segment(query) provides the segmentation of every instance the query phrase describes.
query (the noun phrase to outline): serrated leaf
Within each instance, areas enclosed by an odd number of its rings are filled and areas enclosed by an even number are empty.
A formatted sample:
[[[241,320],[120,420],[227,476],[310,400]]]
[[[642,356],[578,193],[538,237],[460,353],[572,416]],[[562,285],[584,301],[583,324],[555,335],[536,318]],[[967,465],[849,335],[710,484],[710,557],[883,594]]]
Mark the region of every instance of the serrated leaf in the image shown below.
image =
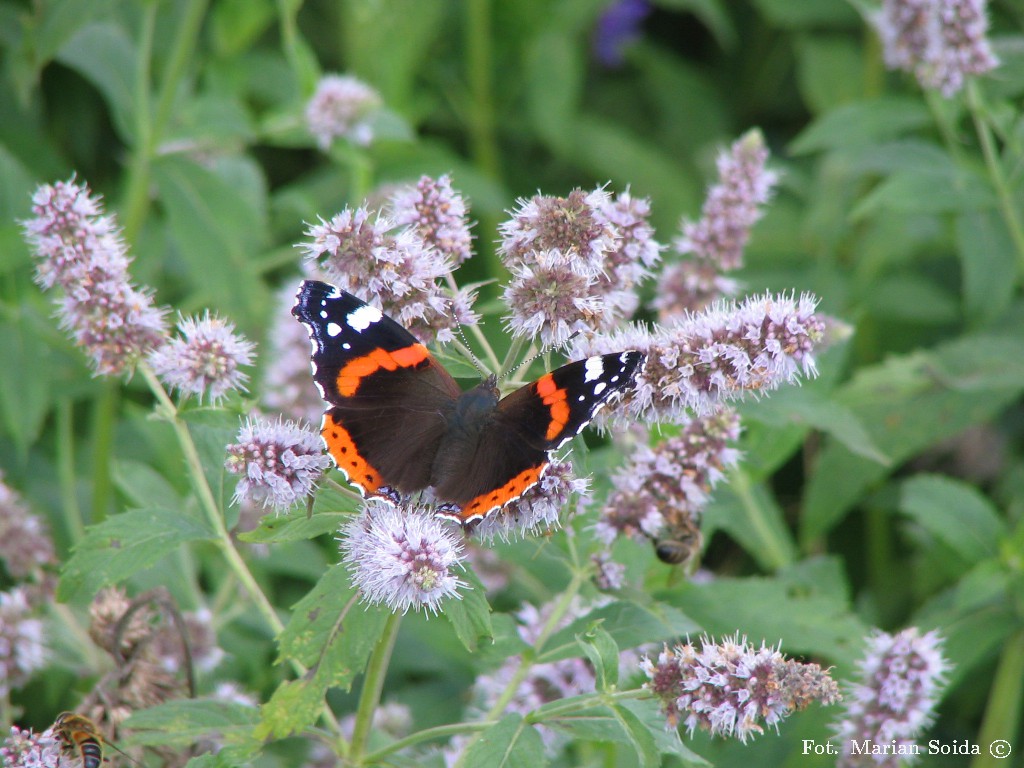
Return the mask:
[[[126,31],[118,25],[108,22],[98,22],[81,28],[61,46],[56,58],[91,82],[103,95],[111,111],[120,136],[131,143],[134,132],[134,82],[137,54],[134,43]]]
[[[170,701],[133,713],[125,725],[133,732],[124,743],[133,745],[187,747],[205,740],[214,741],[221,745],[220,754],[235,764],[248,762],[262,750],[262,741],[256,738],[253,731],[259,719],[259,711],[254,707],[236,703],[210,699]]]
[[[659,751],[653,735],[647,726],[630,710],[617,704],[613,704],[610,708],[616,720],[627,735],[629,742],[638,758],[642,768],[656,768],[660,763]]]
[[[303,507],[284,515],[268,515],[261,520],[258,528],[237,535],[239,539],[247,543],[276,544],[311,539],[326,534],[335,534],[340,526],[349,518],[345,515],[338,513],[314,513],[310,516]]]
[[[308,667],[316,669],[323,685],[349,689],[354,678],[363,671],[367,660],[381,637],[389,612],[380,606],[366,606],[355,599],[356,593],[345,565],[337,564],[329,569],[309,593],[294,606],[292,617],[279,639],[279,660],[294,659]]]
[[[75,548],[71,558],[63,569],[57,593],[58,600],[65,601],[90,598],[102,587],[117,583],[157,563],[183,543],[214,538],[213,534],[199,521],[184,515],[179,511],[154,507],[116,515],[99,524],[87,529],[85,537]]]
[[[1007,533],[1005,525],[992,503],[975,488],[961,481],[937,475],[918,475],[904,482],[901,487],[900,511],[915,520],[919,525],[960,555],[966,561],[972,564],[997,553],[999,541]]]
[[[956,434],[968,426],[986,420],[1019,395],[1024,386],[1024,341],[1011,337],[980,336],[955,340],[937,348],[890,359],[880,365],[861,369],[851,382],[833,394],[836,400],[850,409],[895,467],[920,450]],[[855,455],[837,441],[830,441],[818,457],[806,488],[801,535],[805,541],[820,536],[836,524],[868,488],[888,474],[889,468]]]
[[[923,103],[917,99],[886,97],[868,101],[864,101],[840,107],[818,118],[791,143],[790,151],[795,154],[805,154],[817,151],[843,149],[855,145],[869,145],[906,135],[931,124],[931,115]]]
[[[1003,217],[996,210],[982,210],[965,213],[956,218],[956,235],[963,276],[963,297],[965,310],[969,317],[980,325],[999,317],[1008,307],[1015,293],[1017,269],[1016,251]]]
[[[466,753],[464,764],[466,768],[539,768],[548,764],[542,740],[534,727],[526,723],[520,714],[509,714],[493,726],[480,734]]]
[[[599,608],[576,620],[552,637],[538,660],[542,662],[549,662],[577,656],[579,652],[576,635],[583,633],[596,621],[600,621],[603,629],[608,632],[621,649],[633,648],[643,644],[683,636],[700,630],[700,626],[674,607],[661,603],[646,605],[624,600],[620,600]]]
[[[491,608],[487,600],[485,588],[476,575],[468,571],[462,578],[469,585],[459,590],[461,599],[447,599],[442,605],[442,612],[449,621],[463,645],[471,652],[475,652],[481,639],[493,641],[494,631],[491,621]]]
[[[585,633],[576,636],[577,641],[594,668],[597,690],[604,691],[614,688],[618,684],[619,666],[619,648],[612,636],[602,628],[600,624],[595,622]]]
[[[315,723],[322,712],[325,705],[324,699],[329,685],[322,675],[314,673],[299,680],[285,681],[276,689],[269,700],[261,706],[261,721],[255,728],[256,737],[262,739],[282,739],[303,731]]]

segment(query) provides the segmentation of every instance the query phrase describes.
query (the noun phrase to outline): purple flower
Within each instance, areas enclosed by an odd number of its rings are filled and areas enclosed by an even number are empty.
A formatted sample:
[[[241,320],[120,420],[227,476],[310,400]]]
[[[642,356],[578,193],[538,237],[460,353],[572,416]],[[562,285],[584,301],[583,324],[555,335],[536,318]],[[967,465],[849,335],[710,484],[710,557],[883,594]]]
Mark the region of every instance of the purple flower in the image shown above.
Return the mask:
[[[684,423],[693,415],[700,416],[715,412],[724,403],[775,389],[782,384],[798,381],[800,376],[816,376],[813,348],[823,340],[825,321],[814,312],[817,300],[806,294],[799,297],[767,294],[748,298],[740,304],[719,302],[699,314],[690,314],[666,326],[650,330],[633,324],[610,334],[578,339],[573,348],[573,360],[633,348],[646,354],[646,365],[637,377],[635,387],[613,406],[611,417],[652,422]]]
[[[725,408],[706,417],[690,419],[680,433],[653,446],[640,445],[629,455],[625,464],[613,477],[613,485],[595,528],[599,536],[609,547],[618,535],[649,538],[658,547],[665,547],[664,557],[659,549],[659,557],[670,562],[682,562],[675,553],[682,551],[679,545],[690,544],[691,550],[700,548],[700,517],[713,489],[724,477],[725,471],[739,462],[739,451],[734,447],[740,432],[739,418],[732,409]]]
[[[462,568],[463,548],[460,532],[423,509],[409,505],[398,507],[372,498],[367,503],[363,513],[342,527],[341,546],[344,560],[352,575],[353,584],[361,591],[363,599],[372,604],[384,604],[395,613],[423,609],[437,614],[442,601],[452,597],[459,597],[458,588],[465,585],[456,575],[456,568]]]
[[[423,241],[451,260],[457,267],[472,256],[472,236],[467,215],[467,206],[461,195],[452,189],[450,177],[442,174],[437,180],[424,175],[416,185],[400,190],[391,196],[389,207],[391,216],[399,226],[410,228],[418,234]]]
[[[720,273],[736,270],[743,265],[743,254],[753,226],[763,215],[762,208],[769,199],[778,178],[776,173],[766,170],[768,152],[760,131],[752,130],[733,143],[729,150],[720,154],[717,161],[719,183],[711,187],[704,204],[700,221],[681,223],[682,235],[672,243],[676,251],[690,259],[666,268],[660,281],[654,306],[664,318],[702,309],[713,301],[734,292],[735,284]]]
[[[92,196],[87,186],[75,184],[73,180],[39,187],[33,197],[33,218],[23,222],[25,236],[37,260],[36,282],[47,290],[57,287],[63,290],[63,298],[57,300],[60,324],[91,357],[95,372],[106,375],[122,373],[130,369],[139,358],[165,338],[165,309],[154,307],[151,292],[131,286],[128,273],[130,261],[120,230],[112,216],[105,216],[99,198]]]
[[[604,66],[610,68],[619,68],[624,62],[624,50],[641,36],[642,22],[652,13],[652,7],[648,0],[616,0],[609,3],[598,20],[593,36],[593,50],[596,58]]]
[[[307,234],[312,241],[301,246],[308,260],[316,265],[331,282],[361,298],[400,322],[422,341],[450,341],[458,324],[474,324],[478,319],[471,309],[473,292],[462,291],[453,296],[437,282],[449,278],[453,265],[448,256],[425,242],[413,228],[397,229],[395,223],[384,217],[373,217],[366,208],[344,210],[331,219],[310,227]]]
[[[373,138],[372,121],[382,105],[382,99],[376,90],[353,76],[327,75],[321,78],[312,97],[306,106],[305,117],[309,131],[317,140],[320,149],[326,151],[336,138],[342,137],[354,144],[364,146],[370,144]]]
[[[882,40],[885,63],[889,68],[913,73],[923,88],[940,90],[947,98],[961,90],[966,76],[984,74],[1000,64],[991,49],[986,36],[988,26],[985,0],[883,0],[881,10],[871,18]]]
[[[43,622],[35,616],[25,587],[16,587],[0,594],[0,697],[7,697],[12,689],[23,687],[34,672],[43,667],[46,661],[45,634]]]
[[[228,457],[225,466],[230,472],[243,475],[235,490],[235,503],[247,500],[280,510],[284,510],[311,494],[317,482],[332,461],[323,451],[323,443],[318,435],[291,421],[269,421],[260,417],[249,418],[238,434],[237,443],[226,446]]]
[[[476,537],[484,541],[493,541],[496,537],[506,541],[556,528],[560,525],[561,513],[568,508],[573,497],[578,498],[577,509],[586,504],[589,482],[585,479],[575,477],[571,462],[554,459],[547,467],[539,483],[526,491],[519,499],[480,521],[474,528],[473,532]]]
[[[17,494],[3,482],[0,473],[0,560],[4,561],[8,575],[19,580],[31,579],[37,582],[43,581],[43,569],[57,564],[53,540],[47,524],[42,518],[31,513]]]
[[[835,726],[842,753],[838,765],[848,768],[859,766],[890,766],[894,768],[906,760],[897,753],[888,755],[856,754],[852,745],[864,743],[891,745],[913,753],[914,739],[931,723],[949,665],[941,653],[942,640],[935,631],[921,635],[917,628],[909,628],[895,635],[877,631],[867,639],[867,651],[860,663],[860,680],[853,688],[844,718]]]
[[[802,709],[815,701],[830,705],[839,699],[837,684],[816,664],[804,664],[786,659],[778,650],[763,645],[757,650],[737,635],[718,644],[704,637],[699,650],[689,643],[661,651],[656,662],[645,657],[640,666],[649,679],[645,686],[661,700],[669,725],[674,728],[681,722],[691,735],[699,729],[714,735],[736,738],[742,742],[764,732],[764,726],[774,727],[795,710]]]
[[[168,386],[183,393],[194,395],[201,399],[206,394],[211,402],[216,402],[232,389],[243,389],[248,377],[239,367],[252,365],[254,345],[235,333],[234,325],[229,321],[207,314],[200,318],[181,318],[177,325],[181,337],[170,339],[150,354],[149,361],[155,372]]]
[[[0,766],[24,768],[57,768],[62,765],[62,742],[51,728],[43,733],[37,734],[29,730],[22,730],[12,725],[10,733],[0,744]]]
[[[597,288],[607,306],[605,328],[619,319],[632,317],[639,304],[639,298],[636,292],[637,285],[651,276],[651,269],[659,263],[664,246],[655,240],[653,227],[649,224],[650,204],[647,198],[635,198],[627,190],[604,203],[599,210],[600,217],[613,226],[618,234],[614,245],[605,254]]]

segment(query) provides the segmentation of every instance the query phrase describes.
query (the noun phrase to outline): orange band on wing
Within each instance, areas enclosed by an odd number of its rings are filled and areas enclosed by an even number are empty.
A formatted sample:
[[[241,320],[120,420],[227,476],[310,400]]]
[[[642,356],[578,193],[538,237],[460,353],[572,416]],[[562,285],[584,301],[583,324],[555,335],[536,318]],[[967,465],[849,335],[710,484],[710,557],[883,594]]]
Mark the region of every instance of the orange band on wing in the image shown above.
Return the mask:
[[[570,411],[566,399],[567,391],[557,386],[549,372],[539,379],[536,384],[537,394],[541,396],[543,403],[548,406],[551,418],[545,436],[548,441],[553,440],[561,434],[569,419]]]
[[[464,524],[483,517],[492,511],[500,508],[511,501],[521,496],[530,488],[538,483],[548,462],[546,462],[536,467],[532,467],[518,474],[501,487],[476,497],[461,507],[457,514],[450,516]]]
[[[321,433],[330,454],[340,470],[344,472],[349,482],[358,487],[364,495],[371,495],[383,485],[381,474],[361,456],[349,432],[328,413],[325,414]]]
[[[354,396],[362,380],[381,369],[391,371],[401,368],[415,367],[429,358],[429,352],[423,345],[418,343],[391,352],[381,349],[377,349],[366,355],[353,359],[340,370],[336,379],[336,385],[339,393],[346,397]]]

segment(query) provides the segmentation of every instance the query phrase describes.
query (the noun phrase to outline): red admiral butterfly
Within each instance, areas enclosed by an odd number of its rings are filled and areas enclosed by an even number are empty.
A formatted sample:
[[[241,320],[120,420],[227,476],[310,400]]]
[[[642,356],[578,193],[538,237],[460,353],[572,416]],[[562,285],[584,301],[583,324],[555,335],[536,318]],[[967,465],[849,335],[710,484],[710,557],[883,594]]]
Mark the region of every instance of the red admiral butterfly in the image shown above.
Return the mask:
[[[504,506],[538,483],[549,462],[549,453],[580,432],[609,398],[630,386],[645,357],[636,351],[596,356],[561,367],[501,399],[493,375],[464,393],[449,373],[407,329],[361,299],[323,282],[304,281],[292,312],[307,328],[312,344],[313,378],[328,406],[320,432],[335,463],[362,494],[390,498],[431,487],[443,505],[437,513],[468,524]]]

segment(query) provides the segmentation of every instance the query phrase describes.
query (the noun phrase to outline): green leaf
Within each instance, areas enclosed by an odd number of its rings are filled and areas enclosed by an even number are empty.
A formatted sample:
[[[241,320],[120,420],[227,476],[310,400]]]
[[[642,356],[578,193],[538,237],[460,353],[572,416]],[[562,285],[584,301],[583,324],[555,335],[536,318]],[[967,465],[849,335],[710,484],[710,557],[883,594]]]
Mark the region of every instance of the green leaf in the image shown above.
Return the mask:
[[[264,315],[267,293],[251,266],[253,254],[258,252],[266,240],[266,223],[262,212],[219,175],[181,156],[163,156],[153,163],[153,177],[159,189],[159,197],[165,209],[173,243],[185,265],[196,296],[195,303],[211,305],[240,323]]]
[[[460,640],[469,652],[476,652],[481,637],[492,642],[494,637],[494,629],[491,622],[491,608],[487,600],[485,588],[476,575],[469,570],[463,577],[469,586],[460,590],[461,599],[448,599],[441,606],[443,613],[449,621]]]
[[[572,123],[581,97],[583,78],[582,62],[577,47],[562,29],[554,29],[539,35],[530,47],[526,62],[527,112],[535,132],[548,143],[555,146],[564,146],[571,134]]]
[[[152,504],[165,505],[169,508],[181,508],[182,501],[176,489],[158,472],[150,465],[124,459],[115,459],[112,463],[112,473],[114,482],[120,492],[126,496],[132,506],[141,507]]]
[[[596,688],[600,691],[606,691],[618,685],[619,665],[619,648],[614,639],[599,623],[595,623],[584,633],[576,636],[577,641],[594,668],[596,680]]]
[[[726,530],[753,557],[766,569],[773,570],[793,563],[799,552],[785,520],[783,510],[764,484],[751,482],[741,468],[730,473],[730,483],[717,489],[713,499],[704,513],[704,531],[708,539],[716,529]]]
[[[88,25],[78,30],[60,49],[56,58],[67,66],[77,71],[102,93],[111,111],[120,136],[129,143],[134,137],[134,109],[135,103],[133,87],[137,66],[136,62],[138,54],[130,37],[120,26],[109,22],[103,22]]]
[[[906,169],[894,172],[862,199],[851,213],[851,220],[858,221],[880,212],[913,212],[936,213],[957,212],[991,208],[996,202],[992,189],[982,177],[974,173],[949,164],[944,167]]]
[[[958,339],[929,351],[918,351],[902,357],[894,357],[876,366],[861,369],[850,383],[834,394],[835,399],[849,408],[868,431],[873,442],[896,466],[916,453],[975,424],[987,420],[1020,394],[1024,384],[1024,342],[1014,337],[979,336]],[[847,446],[831,440],[819,456],[806,488],[801,535],[806,542],[824,534],[836,524],[868,488],[886,476],[890,468],[851,453]]]
[[[978,325],[986,325],[1004,313],[1015,295],[1016,278],[1018,269],[1015,247],[1002,215],[993,210],[970,211],[957,217],[956,236],[963,277],[964,308],[969,317]]]
[[[726,578],[705,584],[689,584],[685,589],[656,594],[658,598],[678,606],[699,621],[707,633],[718,639],[738,631],[756,645],[763,641],[770,645],[781,641],[783,652],[788,655],[809,654],[853,666],[858,650],[855,642],[869,630],[850,610],[847,597],[823,590],[819,584],[806,581],[798,568],[793,574],[782,571],[778,577],[737,579]]]
[[[313,725],[318,719],[325,705],[324,698],[329,687],[325,675],[315,672],[299,680],[292,680],[281,683],[271,696],[270,700],[261,706],[261,721],[256,727],[254,733],[258,739],[282,739],[301,732]]]
[[[889,275],[872,283],[862,306],[882,322],[890,321],[909,322],[936,325],[952,324],[960,320],[961,309],[958,297],[921,274],[906,273]]]
[[[362,672],[371,653],[380,639],[388,614],[387,610],[379,606],[365,606],[358,601],[347,570],[343,564],[337,564],[329,569],[311,591],[294,606],[292,616],[279,640],[279,661],[294,659],[308,667],[314,668],[323,685],[349,689],[354,678]]]
[[[825,26],[845,29],[858,24],[860,19],[855,10],[844,0],[817,0],[810,2],[803,0],[755,0],[754,4],[760,13],[777,26],[793,29],[814,28]]]
[[[901,487],[900,511],[912,518],[923,528],[970,563],[974,563],[997,554],[1000,539],[1007,534],[1004,522],[990,501],[975,488],[961,481],[935,475],[918,475],[904,482]]]
[[[0,413],[6,433],[17,449],[23,455],[39,436],[51,404],[53,378],[39,374],[52,368],[52,356],[48,347],[39,336],[33,324],[36,312],[21,310],[8,322],[0,323],[0,358],[5,362],[0,368]]]
[[[220,746],[219,754],[229,761],[228,766],[251,761],[262,749],[262,741],[257,739],[253,732],[259,718],[256,707],[236,703],[210,699],[169,701],[132,714],[126,724],[133,733],[124,743],[132,745],[159,746],[185,748],[205,740],[216,741]]]
[[[334,512],[328,513],[315,513],[310,516],[304,507],[283,515],[268,515],[261,520],[259,526],[255,529],[239,534],[238,538],[246,543],[275,544],[315,538],[322,535],[336,533],[340,525],[348,519],[346,515]]]
[[[777,427],[799,425],[825,432],[842,443],[854,453],[881,464],[889,464],[888,459],[873,441],[864,426],[851,409],[826,397],[819,392],[807,387],[784,389],[763,400],[748,405],[741,410],[745,422],[749,419]]]
[[[619,648],[627,649],[636,647],[642,644],[675,638],[699,631],[701,627],[678,610],[668,605],[656,603],[646,605],[624,600],[620,600],[599,608],[576,620],[567,627],[553,635],[538,660],[542,662],[549,662],[577,656],[580,651],[575,636],[585,633],[594,622],[600,621],[603,629],[607,631]]]
[[[655,768],[660,765],[659,750],[651,731],[631,710],[618,704],[614,704],[610,708],[614,717],[626,734],[630,744],[639,760],[642,768]]]
[[[843,149],[855,145],[869,145],[906,135],[931,124],[931,116],[927,108],[918,99],[885,97],[840,107],[818,118],[791,143],[790,150],[793,154],[805,154],[825,150]]]
[[[533,726],[527,724],[519,714],[508,714],[492,727],[482,732],[472,745],[466,754],[464,764],[467,768],[540,768],[548,764],[541,738]]]
[[[225,468],[225,462],[227,457],[226,446],[235,441],[239,426],[239,419],[237,415],[227,410],[202,408],[185,412],[180,416],[188,425],[189,431],[197,451],[206,481],[209,485],[220,508],[227,511],[229,528],[233,526],[236,519],[238,507],[232,505],[233,492],[238,480],[237,476],[230,474]]]
[[[863,94],[862,78],[864,51],[846,35],[817,35],[802,37],[796,41],[797,71],[801,92],[814,114],[821,114],[844,103],[853,102]]]
[[[153,566],[183,543],[215,538],[206,526],[176,510],[159,508],[149,508],[116,515],[97,525],[88,528],[85,537],[75,548],[72,556],[63,570],[57,594],[58,600],[65,601],[90,598],[102,587],[117,583],[146,568]]]

